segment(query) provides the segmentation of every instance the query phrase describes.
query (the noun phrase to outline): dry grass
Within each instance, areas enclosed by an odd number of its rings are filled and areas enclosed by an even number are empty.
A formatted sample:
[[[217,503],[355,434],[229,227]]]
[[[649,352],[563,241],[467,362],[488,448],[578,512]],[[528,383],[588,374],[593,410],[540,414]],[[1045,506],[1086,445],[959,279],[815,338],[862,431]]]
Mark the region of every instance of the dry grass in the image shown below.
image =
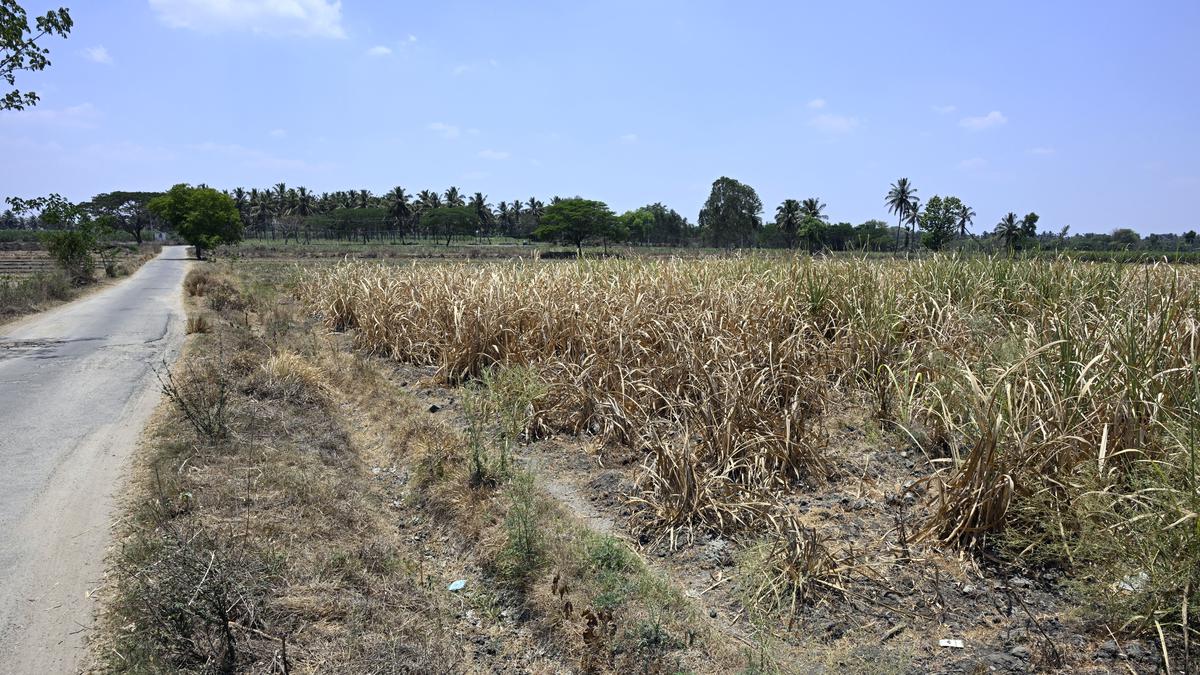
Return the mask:
[[[739,532],[778,519],[784,496],[833,472],[826,447],[828,412],[850,404],[871,408],[884,428],[905,435],[933,464],[924,482],[929,507],[918,538],[971,551],[998,553],[1015,565],[1051,562],[1073,569],[1077,578],[1148,577],[1124,590],[1088,585],[1096,595],[1132,596],[1128,627],[1156,631],[1155,621],[1192,637],[1191,619],[1200,608],[1200,537],[1195,414],[1200,333],[1200,276],[1194,270],[1163,265],[1129,267],[1055,260],[1020,261],[934,257],[911,262],[838,259],[769,260],[750,257],[723,260],[421,265],[397,267],[350,263],[311,272],[299,294],[335,330],[351,328],[358,347],[401,361],[437,366],[441,381],[452,384],[476,380],[494,366],[531,368],[545,386],[534,403],[528,433],[588,433],[644,451],[642,519],[671,540],[697,530]],[[822,569],[820,549],[800,536],[793,555],[804,569]],[[1133,532],[1142,536],[1136,555],[1119,544]]]

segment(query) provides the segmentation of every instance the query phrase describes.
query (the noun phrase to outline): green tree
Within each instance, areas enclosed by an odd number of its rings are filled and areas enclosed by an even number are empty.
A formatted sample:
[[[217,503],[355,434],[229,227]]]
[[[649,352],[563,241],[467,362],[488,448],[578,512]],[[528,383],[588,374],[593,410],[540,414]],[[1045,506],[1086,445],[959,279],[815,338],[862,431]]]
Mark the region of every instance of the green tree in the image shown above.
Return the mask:
[[[935,194],[925,205],[923,210],[919,215],[919,224],[923,233],[922,240],[923,245],[932,250],[937,251],[941,250],[947,242],[951,241],[959,230],[959,218],[962,207],[961,201],[956,197],[942,198]]]
[[[1123,249],[1127,249],[1135,246],[1140,242],[1140,237],[1136,231],[1128,228],[1118,228],[1111,233],[1111,241],[1115,246]]]
[[[413,210],[410,196],[403,187],[396,186],[383,197],[387,207],[388,214],[394,225],[403,237],[405,229],[413,214]]]
[[[34,27],[30,27],[26,11],[14,0],[0,0],[0,77],[13,89],[0,98],[0,110],[19,110],[36,105],[40,97],[34,92],[21,92],[15,88],[17,71],[41,71],[51,64],[48,58],[49,49],[37,44],[41,38],[55,35],[66,38],[73,26],[73,21],[65,7],[53,10],[35,18]]]
[[[761,216],[762,208],[761,200],[753,188],[734,179],[722,176],[714,182],[708,198],[699,215],[699,224],[714,247],[747,246],[755,233],[762,228]]]
[[[444,194],[444,200],[447,206],[452,207],[460,207],[465,205],[465,201],[461,194],[459,189],[455,186],[450,186]]]
[[[55,228],[42,236],[49,254],[75,284],[85,284],[93,281],[94,253],[105,254],[104,241],[109,233],[107,225],[94,219],[88,209],[69,201],[56,193],[48,196],[30,199],[8,198],[8,202],[17,213],[38,212],[38,219],[43,225]],[[113,275],[111,256],[106,256],[106,271]],[[104,221],[110,221],[111,217],[105,216]]]
[[[540,225],[533,233],[538,239],[564,241],[576,245],[578,254],[582,255],[582,244],[586,241],[599,239],[606,240],[619,240],[623,233],[617,218],[604,202],[576,197],[558,201],[545,208],[540,219]]]
[[[635,242],[644,244],[648,243],[655,226],[655,214],[647,207],[642,207],[635,210],[630,210],[620,216],[620,222],[628,234],[629,239]]]
[[[148,208],[149,201],[162,194],[157,192],[139,192],[115,191],[97,195],[82,206],[98,218],[106,217],[114,229],[120,229],[132,235],[138,244],[143,243],[144,230],[152,225],[154,217]]]
[[[970,226],[977,214],[972,208],[960,202],[958,210],[956,214],[956,219],[958,227],[958,233],[960,237],[964,237],[968,235]]]
[[[898,219],[896,235],[896,249],[900,248],[900,235],[903,225],[918,208],[918,203],[916,195],[917,190],[911,186],[907,178],[902,177],[892,184],[885,198],[885,203],[888,207],[890,213],[895,214]]]
[[[1196,242],[1197,234],[1195,230],[1190,230],[1185,232],[1183,236],[1185,242],[1189,248],[1194,247]]]
[[[486,234],[491,232],[491,228],[495,221],[495,214],[493,213],[491,205],[487,202],[487,196],[477,191],[472,197],[469,205],[475,214],[479,231]]]
[[[472,234],[476,231],[478,224],[478,216],[473,208],[466,206],[442,206],[423,211],[420,217],[422,226],[429,232],[445,237],[447,248],[455,236],[467,236]]]
[[[198,259],[203,259],[204,251],[221,245],[239,243],[242,239],[242,221],[233,199],[218,190],[204,186],[194,187],[187,184],[177,184],[166,193],[150,201],[148,206],[149,210],[171,226],[186,241],[194,247]]]
[[[800,206],[800,211],[804,217],[808,217],[815,218],[824,222],[828,222],[828,216],[824,215],[825,204],[815,197],[804,199]]]
[[[870,250],[887,250],[889,242],[889,227],[887,223],[880,220],[872,219],[854,227],[855,237],[854,244],[855,248]]]
[[[784,241],[785,246],[790,249],[795,247],[800,225],[804,217],[801,210],[801,203],[794,199],[785,199],[776,210],[775,224]]]
[[[1009,211],[1001,220],[995,228],[993,234],[1003,242],[1007,250],[1011,253],[1017,250],[1020,246],[1025,236],[1021,221],[1017,217],[1015,213]]]
[[[1039,220],[1038,214],[1031,212],[1020,221],[1024,237],[1031,239],[1037,237],[1037,224]]]
[[[813,252],[822,245],[826,231],[827,225],[823,219],[810,215],[805,215],[800,222],[797,234],[806,244],[809,252]]]

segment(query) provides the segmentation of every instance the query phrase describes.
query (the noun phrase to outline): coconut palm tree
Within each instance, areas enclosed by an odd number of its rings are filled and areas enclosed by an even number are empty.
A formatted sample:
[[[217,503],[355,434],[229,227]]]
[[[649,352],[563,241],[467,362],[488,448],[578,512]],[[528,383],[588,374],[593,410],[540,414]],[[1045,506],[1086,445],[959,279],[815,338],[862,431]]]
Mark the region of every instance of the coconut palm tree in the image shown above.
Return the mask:
[[[540,220],[543,214],[545,206],[544,203],[534,197],[530,197],[526,203],[526,216],[529,226],[525,229],[529,232],[536,230],[540,225]]]
[[[996,226],[993,232],[994,235],[1003,241],[1010,254],[1016,250],[1025,235],[1023,223],[1013,212],[1008,212]]]
[[[388,215],[392,218],[395,227],[400,230],[402,238],[403,237],[404,229],[412,215],[412,206],[410,202],[410,197],[403,187],[396,186],[384,196],[384,200],[387,206]]]
[[[776,225],[784,234],[786,244],[789,249],[794,247],[797,231],[804,216],[801,203],[794,199],[785,199],[776,210]]]
[[[423,210],[429,210],[442,207],[442,202],[441,198],[437,193],[430,190],[423,190],[419,192],[416,200]]]
[[[912,211],[916,210],[917,200],[916,196],[917,190],[910,185],[908,178],[902,177],[892,184],[885,198],[885,203],[888,207],[890,213],[897,214],[898,224],[896,238],[896,248],[899,249],[900,243],[900,232],[906,219]]]
[[[369,190],[361,189],[362,190],[352,191],[354,202],[354,208],[363,209],[369,208],[372,206],[373,196]]]
[[[274,201],[275,211],[277,214],[286,212],[287,206],[288,188],[284,182],[280,182],[275,185],[271,191],[271,196]]]
[[[492,211],[491,205],[487,203],[487,196],[479,192],[475,192],[470,201],[470,206],[475,212],[480,230],[485,233],[489,233],[491,225],[495,222],[495,217]]]
[[[962,204],[955,216],[959,230],[960,237],[967,236],[969,227],[973,222],[974,217],[977,215],[973,209],[965,204]]]
[[[316,201],[313,194],[305,187],[301,186],[295,190],[291,211],[302,218],[307,218],[316,211]]]
[[[517,236],[521,230],[521,220],[523,215],[522,203],[520,199],[511,201],[510,210],[510,216],[512,220],[512,229],[509,234],[512,236]]]
[[[919,199],[914,198],[909,209],[904,218],[904,222],[908,227],[906,234],[905,244],[907,250],[911,250],[916,243],[915,231],[919,227],[922,207]]]
[[[448,207],[460,207],[465,205],[465,201],[461,194],[459,189],[455,186],[450,186],[444,194],[444,201]]]
[[[823,221],[828,221],[828,216],[823,213],[826,205],[819,200],[819,198],[814,197],[803,200],[800,204],[800,213],[802,217],[811,217]]]

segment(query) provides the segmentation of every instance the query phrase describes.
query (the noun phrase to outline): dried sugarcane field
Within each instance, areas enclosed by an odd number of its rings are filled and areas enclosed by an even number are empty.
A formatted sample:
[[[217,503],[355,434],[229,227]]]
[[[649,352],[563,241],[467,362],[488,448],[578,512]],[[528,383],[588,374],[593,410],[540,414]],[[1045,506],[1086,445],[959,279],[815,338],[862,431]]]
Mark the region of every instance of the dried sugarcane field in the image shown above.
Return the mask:
[[[442,396],[463,400],[458,424],[468,431],[466,480],[478,489],[500,489],[525,470],[580,517],[605,522],[618,537],[714,610],[717,628],[779,649],[780,658],[813,639],[876,664],[880,658],[929,668],[958,657],[938,639],[963,639],[975,660],[1002,668],[1085,669],[1116,635],[1143,637],[1142,651],[1188,660],[1200,571],[1197,475],[1199,274],[1189,267],[946,257],[917,261],[737,256],[719,259],[382,265],[354,261],[298,272],[297,297],[329,330],[347,336],[355,351],[393,362]],[[533,566],[525,583],[536,584],[554,571]]]

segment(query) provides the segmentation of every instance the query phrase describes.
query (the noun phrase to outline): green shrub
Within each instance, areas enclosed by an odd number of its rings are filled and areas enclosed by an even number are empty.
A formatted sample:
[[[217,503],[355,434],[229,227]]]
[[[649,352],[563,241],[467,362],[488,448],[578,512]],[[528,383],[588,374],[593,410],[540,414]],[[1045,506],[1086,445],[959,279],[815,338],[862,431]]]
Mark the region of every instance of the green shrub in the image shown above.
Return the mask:
[[[90,283],[93,279],[93,270],[95,266],[93,251],[96,245],[96,237],[93,228],[84,226],[76,229],[50,232],[43,236],[48,252],[60,267],[69,275],[72,282],[78,284]]]

